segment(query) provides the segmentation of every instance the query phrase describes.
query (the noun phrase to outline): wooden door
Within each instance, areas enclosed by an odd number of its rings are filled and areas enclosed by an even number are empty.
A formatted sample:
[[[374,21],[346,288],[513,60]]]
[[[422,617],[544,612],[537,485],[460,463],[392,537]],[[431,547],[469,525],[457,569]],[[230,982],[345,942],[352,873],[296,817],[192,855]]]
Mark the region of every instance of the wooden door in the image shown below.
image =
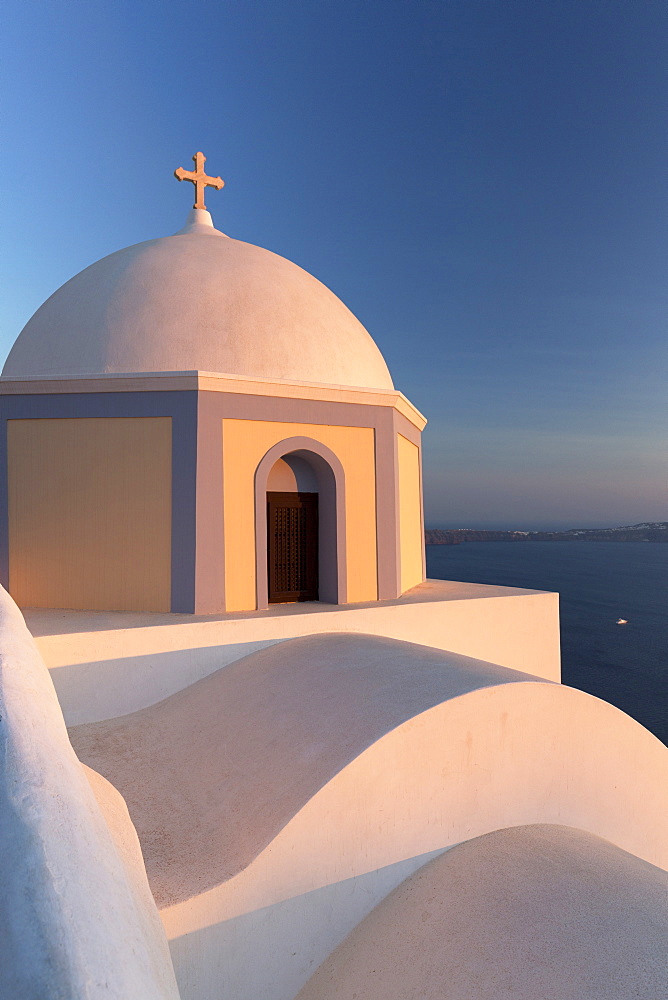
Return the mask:
[[[270,603],[275,603],[318,600],[318,493],[287,493],[267,492],[268,560],[268,595]]]

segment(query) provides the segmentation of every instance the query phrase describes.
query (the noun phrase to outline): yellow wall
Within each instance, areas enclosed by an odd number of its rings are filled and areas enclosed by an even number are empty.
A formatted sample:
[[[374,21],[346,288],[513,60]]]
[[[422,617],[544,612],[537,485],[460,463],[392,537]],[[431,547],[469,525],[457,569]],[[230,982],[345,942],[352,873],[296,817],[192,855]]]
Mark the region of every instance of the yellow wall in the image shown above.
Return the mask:
[[[422,538],[423,531],[422,526],[419,451],[418,447],[399,433],[398,439],[399,497],[401,589],[402,593],[423,581]]]
[[[255,538],[255,471],[266,452],[281,440],[296,436],[311,437],[325,445],[335,453],[343,465],[346,481],[347,583],[349,602],[377,600],[375,473],[374,428],[366,428],[250,420],[223,419],[224,498],[226,605],[228,611],[250,610],[256,607]]]
[[[19,605],[79,609],[169,611],[171,586],[171,418],[95,418],[8,420],[9,516],[9,560],[10,592]]]

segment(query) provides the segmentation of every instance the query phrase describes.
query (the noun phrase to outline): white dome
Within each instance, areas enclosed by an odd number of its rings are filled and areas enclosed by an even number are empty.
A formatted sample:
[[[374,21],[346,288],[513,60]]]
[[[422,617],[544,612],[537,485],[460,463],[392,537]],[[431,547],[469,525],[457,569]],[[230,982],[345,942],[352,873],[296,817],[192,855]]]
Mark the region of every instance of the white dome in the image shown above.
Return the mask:
[[[3,369],[3,376],[38,377],[112,373],[196,371],[384,389],[394,388],[382,355],[364,327],[328,288],[295,264],[267,250],[228,237],[213,228],[207,211],[193,210],[185,228],[176,235],[140,243],[107,256],[76,275],[53,294],[30,319],[13,346]]]

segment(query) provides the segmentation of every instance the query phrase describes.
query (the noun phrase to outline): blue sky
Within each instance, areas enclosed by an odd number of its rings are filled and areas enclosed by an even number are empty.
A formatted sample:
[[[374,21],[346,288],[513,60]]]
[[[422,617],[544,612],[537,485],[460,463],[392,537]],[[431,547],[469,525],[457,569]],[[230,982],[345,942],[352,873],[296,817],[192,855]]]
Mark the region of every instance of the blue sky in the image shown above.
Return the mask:
[[[229,235],[270,248],[303,266],[335,291],[369,329],[388,361],[396,384],[430,419],[424,438],[426,520],[432,526],[547,527],[611,525],[667,518],[668,147],[668,6],[662,2],[469,0],[236,0],[232,2],[25,0],[4,10],[0,70],[3,135],[0,354],[5,355],[24,323],[51,292],[85,265],[123,246],[177,230],[191,204],[190,193],[171,176],[198,149],[205,150],[208,170],[225,178],[225,191],[207,196],[216,225]]]

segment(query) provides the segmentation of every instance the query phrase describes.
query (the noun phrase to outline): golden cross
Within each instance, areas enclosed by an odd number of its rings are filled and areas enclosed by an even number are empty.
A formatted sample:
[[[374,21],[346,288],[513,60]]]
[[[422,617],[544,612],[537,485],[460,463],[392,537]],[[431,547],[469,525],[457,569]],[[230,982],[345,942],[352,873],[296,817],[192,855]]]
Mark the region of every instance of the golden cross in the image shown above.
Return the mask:
[[[211,186],[219,190],[224,186],[224,181],[219,177],[210,177],[205,174],[204,165],[206,158],[202,152],[197,152],[192,158],[195,163],[196,171],[187,171],[182,168],[175,169],[174,176],[180,181],[186,180],[191,182],[195,185],[196,197],[193,208],[198,209],[205,209],[204,198],[204,190],[206,186]]]

